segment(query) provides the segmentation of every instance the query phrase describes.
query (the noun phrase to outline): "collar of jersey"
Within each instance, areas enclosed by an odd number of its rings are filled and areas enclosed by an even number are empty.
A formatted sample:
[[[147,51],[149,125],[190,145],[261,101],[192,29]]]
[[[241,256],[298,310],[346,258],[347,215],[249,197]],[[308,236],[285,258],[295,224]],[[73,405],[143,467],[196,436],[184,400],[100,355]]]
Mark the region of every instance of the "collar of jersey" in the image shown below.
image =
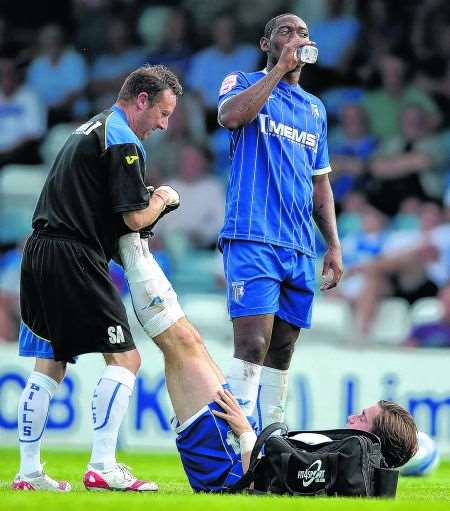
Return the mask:
[[[128,126],[128,120],[124,111],[122,108],[115,104],[114,104],[111,109],[113,111],[119,114],[121,117],[126,123]]]
[[[124,111],[122,108],[115,104],[111,107],[111,111],[116,112],[123,120],[126,124],[128,127],[129,125],[128,120]],[[136,139],[138,147],[139,147],[145,161],[147,158],[146,153],[143,146],[141,141],[138,139],[137,135],[133,132],[134,135]],[[131,128],[130,129],[132,132]]]

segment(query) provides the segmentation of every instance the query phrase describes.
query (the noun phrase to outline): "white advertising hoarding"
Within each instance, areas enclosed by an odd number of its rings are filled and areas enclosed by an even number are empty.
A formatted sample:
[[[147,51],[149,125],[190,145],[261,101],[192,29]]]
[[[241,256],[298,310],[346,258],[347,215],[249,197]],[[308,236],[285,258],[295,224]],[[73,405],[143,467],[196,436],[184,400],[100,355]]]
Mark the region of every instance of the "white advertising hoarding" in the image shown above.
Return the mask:
[[[344,424],[347,416],[380,399],[391,399],[399,402],[412,412],[420,429],[434,436],[443,455],[450,455],[450,350],[397,350],[347,349],[310,343],[303,345],[299,342],[291,368],[287,420],[291,429],[320,429],[340,427]],[[142,367],[137,379],[130,408],[120,434],[120,446],[126,449],[174,449],[174,435],[169,424],[172,412],[165,385],[162,355],[150,341],[140,340],[138,346],[142,356]],[[69,366],[66,378],[52,401],[44,441],[45,445],[89,448],[91,433],[91,396],[103,368],[102,355],[94,354],[80,357],[77,364]],[[17,404],[20,394],[33,365],[33,359],[17,357],[17,346],[0,346],[0,445],[15,445],[17,436]],[[226,368],[232,352],[232,346],[216,342],[208,344],[212,355],[222,368]]]

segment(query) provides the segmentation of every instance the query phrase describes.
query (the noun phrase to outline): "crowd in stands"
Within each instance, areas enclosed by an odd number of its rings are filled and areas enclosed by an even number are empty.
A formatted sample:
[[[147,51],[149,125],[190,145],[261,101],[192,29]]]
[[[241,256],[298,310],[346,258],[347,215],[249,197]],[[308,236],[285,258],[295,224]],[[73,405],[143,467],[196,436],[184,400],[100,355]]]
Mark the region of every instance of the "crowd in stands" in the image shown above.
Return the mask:
[[[328,113],[330,155],[333,169],[332,178],[346,273],[342,283],[329,298],[349,302],[354,313],[355,339],[368,337],[379,304],[385,297],[398,297],[412,304],[423,298],[434,298],[441,315],[428,324],[416,326],[405,341],[406,346],[450,346],[450,4],[445,0],[394,3],[389,0],[318,0],[309,3],[296,0],[183,0],[157,3],[140,0],[71,0],[45,21],[33,7],[25,21],[19,6],[9,2],[0,17],[0,201],[5,197],[3,176],[18,167],[30,173],[48,169],[67,135],[93,113],[110,107],[126,74],[145,62],[165,64],[178,74],[186,90],[165,132],[156,133],[144,143],[149,156],[147,181],[155,186],[166,182],[180,191],[183,207],[162,221],[152,244],[177,289],[177,278],[193,292],[201,285],[200,291],[223,293],[215,244],[222,221],[229,162],[228,132],[217,125],[216,99],[222,78],[232,70],[253,71],[264,67],[264,56],[257,47],[266,20],[280,12],[295,12],[306,20],[319,50],[319,62],[303,70],[302,87],[322,98]],[[19,316],[18,300],[22,230],[2,230],[2,216],[8,216],[0,202],[0,341],[16,339]],[[112,269],[119,285],[126,291],[117,268]],[[198,272],[198,261],[212,261]],[[319,254],[324,244],[318,236]]]

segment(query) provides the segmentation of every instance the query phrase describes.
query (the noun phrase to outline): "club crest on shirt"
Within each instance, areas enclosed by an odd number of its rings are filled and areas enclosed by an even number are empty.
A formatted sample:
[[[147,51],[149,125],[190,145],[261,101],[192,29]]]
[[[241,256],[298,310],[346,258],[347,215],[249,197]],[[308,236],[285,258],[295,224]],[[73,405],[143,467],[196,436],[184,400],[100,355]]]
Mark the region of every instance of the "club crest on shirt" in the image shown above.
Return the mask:
[[[222,83],[220,90],[219,95],[222,95],[227,93],[235,87],[237,82],[237,74],[233,74],[226,76]]]
[[[311,103],[311,109],[313,116],[318,117],[320,117],[320,114],[319,109],[317,104]]]
[[[233,302],[240,303],[240,300],[243,296],[245,291],[244,286],[244,281],[236,281],[232,283]]]

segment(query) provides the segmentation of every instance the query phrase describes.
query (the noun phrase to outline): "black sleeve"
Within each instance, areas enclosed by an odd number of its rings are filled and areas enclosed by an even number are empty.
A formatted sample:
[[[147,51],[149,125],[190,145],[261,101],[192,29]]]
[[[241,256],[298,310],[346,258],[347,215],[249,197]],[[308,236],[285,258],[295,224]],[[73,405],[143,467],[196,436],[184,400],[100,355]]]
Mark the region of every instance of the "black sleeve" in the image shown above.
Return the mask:
[[[145,162],[139,150],[135,144],[128,143],[126,144],[119,144],[110,146],[107,150],[108,179],[113,211],[119,213],[143,209],[148,206],[150,195],[144,183],[145,167]]]

